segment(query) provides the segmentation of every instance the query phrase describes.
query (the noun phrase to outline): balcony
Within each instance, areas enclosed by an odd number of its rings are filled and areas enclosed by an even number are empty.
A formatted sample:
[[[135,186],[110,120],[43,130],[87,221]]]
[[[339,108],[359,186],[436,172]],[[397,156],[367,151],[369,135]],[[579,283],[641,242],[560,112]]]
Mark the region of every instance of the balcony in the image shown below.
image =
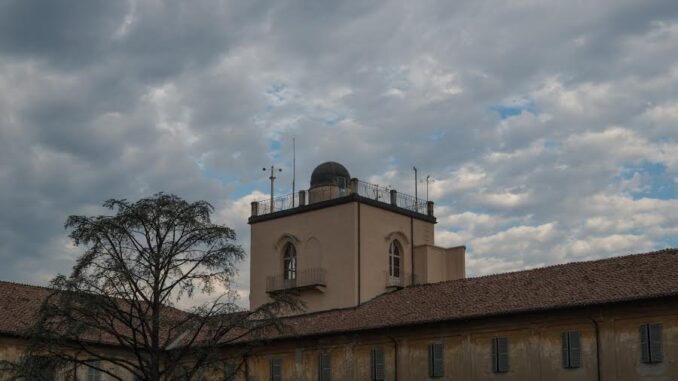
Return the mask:
[[[266,282],[266,293],[273,293],[289,291],[295,291],[310,290],[323,291],[326,286],[326,270],[321,268],[313,268],[297,271],[295,279],[286,279],[283,273],[267,277]]]
[[[390,276],[388,272],[384,272],[385,284],[386,288],[391,289],[395,288],[396,289],[403,288],[412,284],[412,277],[410,273],[401,272],[399,277]],[[416,279],[415,282],[416,284]]]

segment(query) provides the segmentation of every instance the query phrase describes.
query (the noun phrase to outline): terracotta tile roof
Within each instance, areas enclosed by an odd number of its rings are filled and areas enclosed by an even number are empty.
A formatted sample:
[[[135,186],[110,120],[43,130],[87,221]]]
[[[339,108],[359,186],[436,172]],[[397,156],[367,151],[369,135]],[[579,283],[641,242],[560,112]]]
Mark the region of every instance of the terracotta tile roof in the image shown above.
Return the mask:
[[[577,262],[529,270],[408,287],[376,298],[358,307],[309,314],[286,319],[290,331],[275,337],[318,335],[451,320],[490,316],[520,312],[555,309],[678,295],[678,249],[669,249],[660,251],[586,262]]]
[[[50,290],[43,287],[0,281],[0,333],[16,335],[29,328],[33,321],[43,301],[50,294]]]

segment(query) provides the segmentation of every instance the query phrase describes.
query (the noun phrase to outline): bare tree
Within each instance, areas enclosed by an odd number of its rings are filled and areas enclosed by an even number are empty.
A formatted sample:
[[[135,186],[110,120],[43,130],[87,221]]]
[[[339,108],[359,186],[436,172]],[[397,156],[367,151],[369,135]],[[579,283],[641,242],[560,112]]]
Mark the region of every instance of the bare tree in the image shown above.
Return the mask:
[[[128,380],[130,374],[139,380],[157,381],[162,380],[189,379],[205,369],[223,363],[224,355],[218,348],[229,342],[240,342],[243,337],[255,337],[257,332],[274,327],[281,328],[280,313],[284,310],[299,310],[299,304],[287,295],[279,295],[271,302],[254,311],[242,310],[235,302],[237,297],[232,285],[237,263],[244,258],[243,249],[236,243],[234,230],[211,222],[212,206],[204,201],[189,203],[176,196],[161,193],[132,203],[116,199],[107,200],[103,205],[116,213],[102,216],[70,216],[65,224],[75,245],[85,247],[86,251],[78,259],[70,276],[59,275],[51,283],[53,291],[41,307],[38,320],[29,333],[31,341],[18,376],[28,379],[39,379],[43,375],[34,373],[35,361],[50,361],[50,367],[62,372],[83,366],[98,370],[117,380]],[[188,312],[172,307],[183,298],[193,298],[198,293],[212,294],[211,302],[202,304]],[[121,374],[102,364],[110,364],[127,371]]]

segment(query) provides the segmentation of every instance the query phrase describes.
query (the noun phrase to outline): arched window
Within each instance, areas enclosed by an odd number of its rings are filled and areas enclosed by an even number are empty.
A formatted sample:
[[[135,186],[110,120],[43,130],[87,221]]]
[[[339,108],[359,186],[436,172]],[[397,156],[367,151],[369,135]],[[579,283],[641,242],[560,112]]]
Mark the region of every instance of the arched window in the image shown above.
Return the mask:
[[[284,272],[284,280],[292,280],[296,279],[297,264],[296,261],[296,249],[292,243],[287,243],[284,250],[283,262]]]
[[[400,276],[401,259],[402,251],[402,246],[398,240],[393,240],[389,247],[389,276],[399,278]]]

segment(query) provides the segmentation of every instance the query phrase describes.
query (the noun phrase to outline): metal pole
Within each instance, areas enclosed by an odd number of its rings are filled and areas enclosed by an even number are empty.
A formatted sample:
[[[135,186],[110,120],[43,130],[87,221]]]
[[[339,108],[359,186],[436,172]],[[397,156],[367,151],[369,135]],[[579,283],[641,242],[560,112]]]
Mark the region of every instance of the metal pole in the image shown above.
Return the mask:
[[[292,192],[292,205],[293,209],[296,205],[295,204],[295,199],[296,189],[295,185],[296,175],[296,152],[295,141],[295,137],[293,137],[293,171]]]
[[[270,169],[270,174],[269,178],[271,183],[270,186],[270,212],[274,212],[274,182],[277,177],[275,175],[275,167],[273,164]],[[282,169],[277,169],[279,173],[280,171],[281,173]],[[268,170],[265,168],[263,168],[263,172],[264,171]]]
[[[426,180],[426,200],[428,203],[429,199],[429,183],[430,175],[427,175]]]
[[[417,170],[416,166],[413,166],[414,173],[415,177],[415,211],[418,211],[418,201],[417,203],[418,196],[417,171]]]

